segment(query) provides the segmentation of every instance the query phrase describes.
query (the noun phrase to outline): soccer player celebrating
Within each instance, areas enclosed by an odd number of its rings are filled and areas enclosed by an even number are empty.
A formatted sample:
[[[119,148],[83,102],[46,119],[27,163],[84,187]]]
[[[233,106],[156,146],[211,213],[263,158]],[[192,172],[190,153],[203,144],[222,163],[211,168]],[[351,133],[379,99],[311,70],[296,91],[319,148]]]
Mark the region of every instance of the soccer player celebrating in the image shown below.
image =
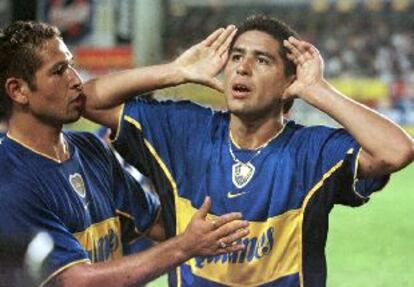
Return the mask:
[[[249,238],[241,240],[246,246],[246,250],[210,257],[199,256],[186,262],[170,274],[170,285],[175,286],[259,286],[307,287],[326,286],[326,263],[324,250],[328,231],[328,215],[335,204],[359,206],[367,202],[372,193],[384,187],[390,175],[411,163],[414,157],[413,141],[399,126],[370,109],[344,96],[330,85],[323,77],[323,61],[317,49],[309,43],[300,40],[291,28],[277,20],[264,16],[249,17],[237,30],[231,26],[216,31],[205,40],[189,49],[172,63],[126,71],[94,80],[85,86],[88,116],[117,131],[114,145],[127,160],[153,179],[166,211],[174,215],[175,221],[166,222],[169,234],[184,232],[189,216],[196,213],[205,196],[211,196],[213,205],[210,213],[217,215],[240,210],[249,222]],[[132,91],[141,92],[187,82],[196,82],[218,89],[223,89],[228,108],[226,112],[214,111],[189,102],[161,102],[136,99],[127,100]],[[284,118],[295,97],[300,98],[336,120],[343,128],[316,126],[306,127]],[[215,76],[224,68],[224,86]]]
[[[132,286],[141,285],[194,256],[208,256],[243,250],[242,244],[236,242],[248,233],[246,221],[241,220],[241,214],[237,212],[206,219],[211,203],[209,198],[202,199],[203,203],[197,213],[188,213],[192,218],[184,233],[137,255],[122,257],[122,243],[146,234],[156,239],[163,239],[164,233],[159,215],[159,202],[151,193],[145,193],[134,179],[122,169],[111,150],[92,134],[62,131],[62,125],[79,119],[84,107],[85,99],[82,84],[72,62],[72,55],[62,40],[57,29],[46,24],[31,22],[15,22],[0,33],[0,95],[1,111],[7,114],[9,126],[7,135],[0,144],[0,237],[14,240],[45,231],[51,236],[54,246],[41,266],[38,276],[40,285],[75,286]]]

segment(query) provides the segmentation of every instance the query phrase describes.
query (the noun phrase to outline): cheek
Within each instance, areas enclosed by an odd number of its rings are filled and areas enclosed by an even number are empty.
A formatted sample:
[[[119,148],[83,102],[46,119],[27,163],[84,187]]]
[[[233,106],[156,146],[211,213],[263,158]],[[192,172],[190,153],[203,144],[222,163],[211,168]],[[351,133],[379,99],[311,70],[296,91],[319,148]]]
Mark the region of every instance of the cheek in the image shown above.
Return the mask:
[[[226,82],[230,81],[230,78],[232,70],[233,70],[231,64],[226,64],[226,65],[223,71],[224,75],[224,81]]]
[[[62,98],[68,91],[68,82],[66,78],[62,78],[59,80],[57,80],[53,82],[50,86],[50,92],[54,93],[56,96],[56,98]]]
[[[60,106],[64,105],[67,91],[68,90],[66,87],[65,81],[61,80],[62,81],[55,81],[51,82],[47,89],[46,93],[47,95],[47,99],[49,103],[55,106]]]
[[[288,83],[286,77],[285,77],[282,75],[276,75],[272,77],[267,77],[267,79],[265,79],[265,85],[274,89],[275,90],[280,90],[286,88]]]
[[[225,70],[224,73],[224,77],[223,81],[224,85],[224,90],[226,91],[230,91],[231,89],[230,80],[231,82],[231,72]]]
[[[261,87],[261,92],[266,100],[267,101],[271,101],[279,99],[282,95],[286,87],[286,83],[283,79],[271,77],[267,77],[269,78],[263,78],[263,81]]]

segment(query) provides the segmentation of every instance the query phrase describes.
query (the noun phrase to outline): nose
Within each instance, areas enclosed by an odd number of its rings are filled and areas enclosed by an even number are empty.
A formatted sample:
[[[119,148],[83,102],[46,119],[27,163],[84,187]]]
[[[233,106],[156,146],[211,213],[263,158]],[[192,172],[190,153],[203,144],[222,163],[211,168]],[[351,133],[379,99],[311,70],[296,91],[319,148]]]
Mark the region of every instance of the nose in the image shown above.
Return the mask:
[[[242,75],[251,75],[252,71],[252,59],[248,58],[249,57],[245,57],[241,59],[237,67],[237,71],[236,69],[237,74]]]
[[[81,78],[78,72],[74,67],[70,66],[69,68],[70,72],[71,86],[71,88],[78,90],[81,90],[82,88],[82,83]]]

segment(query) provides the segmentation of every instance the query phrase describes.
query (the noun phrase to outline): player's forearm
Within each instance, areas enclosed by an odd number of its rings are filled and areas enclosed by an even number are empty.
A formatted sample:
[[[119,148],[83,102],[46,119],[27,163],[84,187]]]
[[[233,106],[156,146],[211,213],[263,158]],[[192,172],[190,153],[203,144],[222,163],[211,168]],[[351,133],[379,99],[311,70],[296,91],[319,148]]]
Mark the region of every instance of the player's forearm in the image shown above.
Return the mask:
[[[309,103],[320,110],[326,113],[342,125],[356,140],[366,152],[378,162],[383,164],[384,168],[384,172],[392,172],[402,168],[414,160],[414,147],[412,138],[400,127],[388,119],[371,109],[346,97],[324,80],[322,83],[307,91],[303,98]]]
[[[102,263],[88,264],[80,264],[69,269],[58,276],[58,286],[106,286],[110,287],[114,286],[140,286],[156,278],[189,259],[193,255],[186,248],[186,239],[182,236],[177,236],[154,247],[134,255],[124,257],[120,259]]]
[[[130,97],[143,93],[154,90],[171,86],[177,85],[185,81],[184,77],[180,69],[173,63],[151,66],[127,70],[102,76],[91,80],[84,84],[84,88],[83,89],[87,97],[87,108],[92,109],[105,109],[115,107],[122,103]]]

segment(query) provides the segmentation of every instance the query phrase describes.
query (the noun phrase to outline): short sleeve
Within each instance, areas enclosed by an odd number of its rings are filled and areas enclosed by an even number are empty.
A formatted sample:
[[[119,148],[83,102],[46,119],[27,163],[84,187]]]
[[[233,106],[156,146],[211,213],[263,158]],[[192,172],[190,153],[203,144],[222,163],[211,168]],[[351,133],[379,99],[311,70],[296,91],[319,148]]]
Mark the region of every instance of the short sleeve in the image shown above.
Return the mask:
[[[349,133],[344,128],[337,129],[325,127],[315,127],[307,129],[308,136],[304,140],[309,148],[306,152],[307,154],[307,161],[311,162],[311,169],[309,169],[308,174],[313,176],[313,179],[326,179],[333,177],[329,182],[333,184],[332,189],[335,193],[334,202],[346,205],[357,206],[366,202],[372,193],[381,189],[385,186],[389,179],[389,175],[373,178],[367,178],[361,179],[357,178],[358,164],[361,147]]]
[[[141,163],[148,161],[142,156],[148,152],[149,144],[167,164],[176,159],[177,155],[181,155],[185,154],[190,143],[193,139],[193,135],[197,134],[201,130],[206,129],[213,114],[212,110],[198,105],[188,101],[165,101],[161,102],[153,100],[132,99],[125,103],[119,123],[117,133],[114,139],[113,144],[117,151],[131,164],[147,175],[148,173],[148,167]]]
[[[53,241],[53,248],[41,265],[38,276],[39,283],[46,281],[54,275],[74,264],[84,262],[89,262],[88,255],[76,239],[67,229],[56,214],[50,211],[46,204],[41,200],[30,184],[26,183],[7,183],[0,186],[0,210],[2,219],[0,222],[0,236],[10,238],[26,238],[31,239],[40,232],[45,231],[50,235]]]

